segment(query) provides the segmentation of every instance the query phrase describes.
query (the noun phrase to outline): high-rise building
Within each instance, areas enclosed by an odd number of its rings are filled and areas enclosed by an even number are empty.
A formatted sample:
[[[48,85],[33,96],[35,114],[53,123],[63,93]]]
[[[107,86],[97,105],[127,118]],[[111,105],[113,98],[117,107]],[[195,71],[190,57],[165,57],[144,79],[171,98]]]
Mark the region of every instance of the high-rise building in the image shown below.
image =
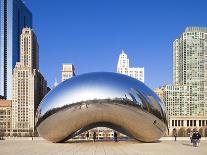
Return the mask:
[[[191,110],[188,111],[187,115],[202,116],[206,115],[207,117],[207,101],[206,103],[207,97],[207,51],[207,28],[195,27],[187,27],[185,31],[181,36],[181,37],[175,40],[173,46],[173,80],[175,85],[187,85],[192,88],[192,93],[191,100],[193,104],[189,105],[191,107],[187,107]]]
[[[25,5],[21,0],[0,0],[0,38],[1,36],[0,43],[0,95],[4,96],[8,99],[12,100],[12,72],[15,65],[20,59],[20,35],[24,27],[31,27],[32,29],[32,15],[28,8]]]
[[[63,64],[62,69],[62,82],[69,78],[73,77],[74,75],[75,77],[75,69],[73,64]]]
[[[180,37],[174,41],[173,46],[173,85],[167,85],[154,91],[162,98],[166,105],[167,110],[169,115],[169,125],[170,133],[171,135],[173,130],[177,130],[179,136],[189,136],[190,132],[194,130],[198,130],[203,136],[207,136],[207,51],[207,28],[197,27],[187,27]],[[161,93],[159,92],[164,91]]]
[[[136,68],[132,67],[131,69],[129,66],[129,59],[127,55],[123,50],[119,56],[117,67],[117,72],[123,74],[130,76],[139,80],[143,82],[144,82],[144,67],[142,68],[138,68],[140,67]]]
[[[21,47],[20,52],[20,62],[17,62],[13,72],[13,88],[12,111],[12,125],[13,135],[26,135],[33,133],[35,129],[35,116],[36,110],[43,97],[47,94],[47,83],[42,75],[39,70],[39,48],[36,36],[34,32],[29,28],[24,28],[22,31],[20,43]]]
[[[12,127],[11,120],[12,122],[11,116],[12,112],[11,108],[12,110],[12,101],[10,100],[0,99],[0,134],[3,134],[5,136],[9,136],[11,131],[11,125]]]

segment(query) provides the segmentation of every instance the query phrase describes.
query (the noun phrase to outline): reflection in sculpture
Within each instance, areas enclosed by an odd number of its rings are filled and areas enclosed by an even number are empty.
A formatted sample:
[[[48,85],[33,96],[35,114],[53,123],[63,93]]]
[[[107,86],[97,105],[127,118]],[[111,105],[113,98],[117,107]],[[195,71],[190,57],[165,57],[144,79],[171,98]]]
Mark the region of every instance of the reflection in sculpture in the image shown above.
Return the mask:
[[[37,121],[36,125],[38,133],[44,138],[53,142],[63,142],[79,134],[95,127],[108,127],[123,133],[140,141],[147,142],[152,142],[157,140],[163,136],[167,128],[167,121],[165,108],[162,102],[156,94],[143,83],[131,77],[122,74],[103,72],[99,72],[95,73],[88,73],[71,78],[63,82],[51,91],[49,93],[42,101],[37,110]]]

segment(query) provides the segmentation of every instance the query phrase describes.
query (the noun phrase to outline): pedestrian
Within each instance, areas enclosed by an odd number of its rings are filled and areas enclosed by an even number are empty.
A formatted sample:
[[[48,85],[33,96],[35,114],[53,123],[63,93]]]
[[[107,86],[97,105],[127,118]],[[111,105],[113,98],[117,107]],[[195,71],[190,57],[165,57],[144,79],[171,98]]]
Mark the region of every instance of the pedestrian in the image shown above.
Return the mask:
[[[178,140],[177,139],[177,134],[176,129],[173,129],[173,131],[174,141]]]
[[[87,130],[86,137],[88,141],[89,138],[89,132]]]
[[[117,142],[117,133],[118,132],[114,131],[114,141]]]
[[[95,143],[96,137],[96,132],[94,130],[93,135],[93,140]]]
[[[190,135],[190,141],[192,144],[192,138],[193,132],[191,130]]]
[[[200,143],[201,135],[198,131],[195,131],[192,136],[192,140],[193,144],[194,147],[198,147],[199,143]]]
[[[197,130],[196,133],[197,145],[201,144],[200,143],[201,135]]]

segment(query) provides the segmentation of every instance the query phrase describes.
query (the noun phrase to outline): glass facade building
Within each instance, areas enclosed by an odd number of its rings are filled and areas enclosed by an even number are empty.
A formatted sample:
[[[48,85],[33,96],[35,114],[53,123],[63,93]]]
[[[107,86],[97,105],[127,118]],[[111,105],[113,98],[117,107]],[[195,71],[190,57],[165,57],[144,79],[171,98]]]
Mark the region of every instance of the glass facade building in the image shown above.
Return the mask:
[[[29,10],[21,0],[0,0],[0,10],[1,8],[0,15],[0,38],[1,36],[0,43],[0,96],[4,96],[8,99],[12,99],[12,72],[15,65],[19,60],[20,52],[20,35],[24,27],[28,27],[32,28],[32,14]]]

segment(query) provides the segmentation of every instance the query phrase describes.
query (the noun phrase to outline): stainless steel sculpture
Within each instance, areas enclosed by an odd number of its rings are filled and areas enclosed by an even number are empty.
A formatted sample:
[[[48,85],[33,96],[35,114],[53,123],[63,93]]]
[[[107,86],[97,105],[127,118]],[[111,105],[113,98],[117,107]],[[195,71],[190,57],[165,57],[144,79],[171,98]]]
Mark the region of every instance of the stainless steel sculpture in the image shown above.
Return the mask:
[[[140,141],[147,142],[157,141],[159,138],[163,136],[167,128],[167,122],[165,108],[163,104],[157,95],[143,83],[131,77],[122,74],[102,72],[98,72],[96,73],[90,73],[77,76],[69,79],[65,81],[52,90],[42,101],[37,110],[37,121],[36,125],[38,133],[44,138],[53,142],[63,142],[89,129],[100,126],[108,127],[123,133]]]

